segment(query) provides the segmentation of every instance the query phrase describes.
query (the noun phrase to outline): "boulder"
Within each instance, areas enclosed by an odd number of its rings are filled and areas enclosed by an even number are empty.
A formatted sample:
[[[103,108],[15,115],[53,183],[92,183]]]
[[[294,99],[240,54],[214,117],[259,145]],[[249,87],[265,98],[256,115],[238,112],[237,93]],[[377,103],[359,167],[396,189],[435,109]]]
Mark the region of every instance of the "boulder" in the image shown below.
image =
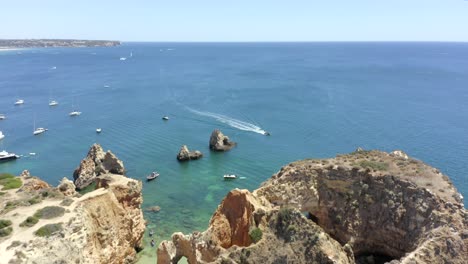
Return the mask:
[[[202,158],[203,156],[203,154],[199,151],[198,150],[194,151],[189,151],[188,147],[185,145],[183,145],[180,150],[177,156],[177,159],[180,161],[196,160]]]
[[[211,150],[218,151],[227,151],[236,146],[236,143],[232,141],[219,130],[215,129],[212,133],[210,137],[209,146]]]
[[[22,192],[32,192],[50,188],[51,187],[47,182],[43,181],[36,177],[31,176],[28,170],[24,170],[20,175],[20,177],[23,183],[22,187],[17,191]]]
[[[61,181],[57,188],[64,196],[73,196],[77,193],[75,189],[76,189],[76,187],[74,183],[70,180],[64,177]]]
[[[75,185],[78,190],[82,189],[94,182],[97,176],[110,173],[113,174],[122,175],[126,172],[122,161],[120,160],[110,151],[105,152],[99,144],[94,144],[90,149],[87,156],[81,162],[78,168],[74,172],[73,176]]]

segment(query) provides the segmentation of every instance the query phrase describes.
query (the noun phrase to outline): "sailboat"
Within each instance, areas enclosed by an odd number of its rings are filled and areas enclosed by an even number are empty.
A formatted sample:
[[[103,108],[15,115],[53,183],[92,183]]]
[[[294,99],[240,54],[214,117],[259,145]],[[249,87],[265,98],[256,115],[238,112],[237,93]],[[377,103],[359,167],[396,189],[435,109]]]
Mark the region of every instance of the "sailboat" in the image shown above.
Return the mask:
[[[35,117],[34,120],[34,126],[33,135],[38,135],[43,133],[47,131],[48,129],[40,127],[36,129],[35,124]]]
[[[49,95],[50,99],[49,100],[49,106],[56,106],[58,105],[58,101],[54,100],[52,100],[52,91],[50,88]]]
[[[69,113],[69,116],[78,116],[82,113],[81,112],[77,111],[76,110],[73,103],[72,104],[72,112]]]

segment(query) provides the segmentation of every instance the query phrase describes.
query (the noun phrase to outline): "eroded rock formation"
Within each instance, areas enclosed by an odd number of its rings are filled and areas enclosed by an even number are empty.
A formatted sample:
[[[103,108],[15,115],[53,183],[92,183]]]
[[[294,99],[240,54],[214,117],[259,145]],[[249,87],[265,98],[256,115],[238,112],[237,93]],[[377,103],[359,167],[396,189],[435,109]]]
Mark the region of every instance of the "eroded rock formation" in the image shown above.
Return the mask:
[[[64,177],[56,188],[65,196],[73,196],[77,193],[76,191],[76,187],[72,181]]]
[[[12,234],[0,241],[1,263],[52,263],[75,264],[113,263],[118,264],[136,262],[136,252],[141,249],[145,225],[141,208],[142,200],[142,183],[124,176],[105,174],[96,178],[98,188],[78,198],[67,197],[63,200],[56,196],[43,199],[38,203],[32,205],[20,204],[12,209],[0,208],[0,218],[11,220],[13,230]],[[46,219],[40,219],[38,223],[30,227],[22,227],[18,225],[38,210],[46,206],[62,207],[66,206],[66,211],[64,215]],[[53,224],[61,227],[46,236],[37,236],[34,232],[47,224]],[[11,196],[14,192],[8,195],[7,199],[14,201],[20,199],[29,200],[22,191],[17,194],[22,196]],[[65,193],[69,192],[71,182],[62,181],[61,186],[67,185]],[[41,197],[39,190],[34,193],[30,193],[31,197]],[[61,191],[59,186],[56,190]]]
[[[100,175],[109,173],[114,174],[122,175],[126,172],[122,161],[120,160],[109,150],[106,153],[99,144],[94,144],[90,149],[86,158],[82,160],[78,168],[74,172],[73,176],[75,185],[78,190],[82,189],[94,182],[95,178]]]
[[[339,156],[333,159],[298,161],[285,166],[253,193],[236,189],[229,193],[215,212],[206,231],[189,235],[174,234],[171,241],[163,241],[158,248],[158,263],[175,263],[184,255],[190,263],[313,263],[393,263],[465,263],[468,258],[468,214],[464,208],[461,197],[448,178],[436,169],[409,157],[402,151],[388,153],[377,151],[366,151],[362,149],[353,153]],[[258,232],[263,234],[257,243],[253,243],[254,239],[258,240]]]
[[[236,143],[230,140],[229,137],[225,136],[220,130],[216,129],[212,133],[210,137],[209,146],[211,150],[218,151],[227,151],[236,146]]]
[[[180,161],[196,160],[202,158],[203,156],[203,154],[199,151],[198,150],[194,151],[189,151],[188,147],[185,145],[183,145],[180,150],[177,156],[177,159]]]

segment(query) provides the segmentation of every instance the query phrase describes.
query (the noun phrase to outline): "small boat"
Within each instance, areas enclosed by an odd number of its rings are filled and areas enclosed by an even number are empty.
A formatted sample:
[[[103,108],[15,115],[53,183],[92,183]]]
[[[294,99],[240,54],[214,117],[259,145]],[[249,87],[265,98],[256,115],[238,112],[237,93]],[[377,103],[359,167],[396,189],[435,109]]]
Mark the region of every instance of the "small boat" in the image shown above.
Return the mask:
[[[0,120],[2,120],[6,119],[6,116],[2,114],[0,114]]]
[[[265,131],[264,130],[263,135],[268,136],[272,135],[268,132],[266,131]]]
[[[110,85],[104,85],[104,88],[110,88]]]
[[[147,181],[150,181],[156,179],[160,174],[156,172],[152,172],[151,174],[146,177]]]
[[[170,119],[169,118],[168,116],[165,116],[161,118],[166,121]]]
[[[58,104],[58,102],[54,100],[53,100],[49,102],[49,106],[57,106]]]
[[[77,111],[73,111],[69,113],[69,116],[78,116],[82,113],[78,111]]]
[[[238,177],[234,174],[225,174],[224,177],[225,180],[235,179]]]
[[[16,105],[20,105],[24,104],[24,100],[23,99],[19,99],[13,104]]]
[[[56,68],[58,67],[54,66],[50,68],[53,70],[58,69]]]
[[[101,133],[102,131],[102,129],[101,128],[97,128],[96,131],[97,133]]]
[[[17,159],[19,158],[19,156],[13,153],[9,153],[4,150],[0,152],[0,161],[5,161]]]
[[[37,154],[34,152],[29,153],[30,156],[35,156]]]
[[[2,140],[5,136],[2,132],[1,130],[0,132],[0,140]]]
[[[128,58],[124,57],[120,57],[121,62],[122,61],[124,61]]]
[[[34,130],[33,133],[34,135],[38,135],[43,133],[49,130],[45,128],[38,128]]]

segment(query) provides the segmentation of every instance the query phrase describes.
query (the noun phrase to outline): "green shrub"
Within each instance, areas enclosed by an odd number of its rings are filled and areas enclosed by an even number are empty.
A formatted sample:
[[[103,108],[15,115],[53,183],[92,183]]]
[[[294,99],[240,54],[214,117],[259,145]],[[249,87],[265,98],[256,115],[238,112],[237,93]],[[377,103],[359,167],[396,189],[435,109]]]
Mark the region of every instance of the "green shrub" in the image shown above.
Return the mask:
[[[60,205],[65,206],[69,206],[75,201],[72,199],[67,197],[67,198],[64,199],[60,204]]]
[[[0,219],[0,229],[11,225],[13,223],[9,220]]]
[[[36,204],[41,202],[43,200],[38,196],[36,196],[28,200],[28,203],[31,205]]]
[[[11,249],[12,248],[20,246],[22,244],[21,242],[16,240],[17,241],[13,241],[7,248],[7,250]]]
[[[6,192],[0,192],[0,196],[2,196],[6,194]]]
[[[3,186],[2,190],[7,190],[14,189],[18,188],[22,186],[22,182],[20,178],[14,176],[9,174],[3,174],[1,175],[4,177],[0,178],[0,185],[4,185]]]
[[[287,226],[290,221],[291,221],[293,212],[293,209],[285,207],[284,207],[280,209],[278,215],[278,224],[285,226]]]
[[[12,227],[6,227],[1,229],[0,230],[0,237],[4,237],[10,235],[13,230]]]
[[[33,216],[30,216],[20,224],[20,227],[31,227],[35,225],[39,220],[38,218]]]
[[[63,216],[65,212],[65,210],[63,207],[57,206],[48,206],[38,210],[34,215],[34,217],[39,218],[45,219],[49,219],[57,217]]]
[[[6,179],[9,178],[13,178],[16,177],[12,174],[8,173],[0,173],[0,180]]]
[[[253,242],[256,243],[262,239],[263,234],[261,230],[262,229],[256,228],[252,228],[254,229],[250,230],[249,235]]]
[[[54,234],[63,230],[62,224],[60,223],[56,224],[48,224],[40,228],[35,232],[33,233],[37,236],[42,237],[48,237]]]

